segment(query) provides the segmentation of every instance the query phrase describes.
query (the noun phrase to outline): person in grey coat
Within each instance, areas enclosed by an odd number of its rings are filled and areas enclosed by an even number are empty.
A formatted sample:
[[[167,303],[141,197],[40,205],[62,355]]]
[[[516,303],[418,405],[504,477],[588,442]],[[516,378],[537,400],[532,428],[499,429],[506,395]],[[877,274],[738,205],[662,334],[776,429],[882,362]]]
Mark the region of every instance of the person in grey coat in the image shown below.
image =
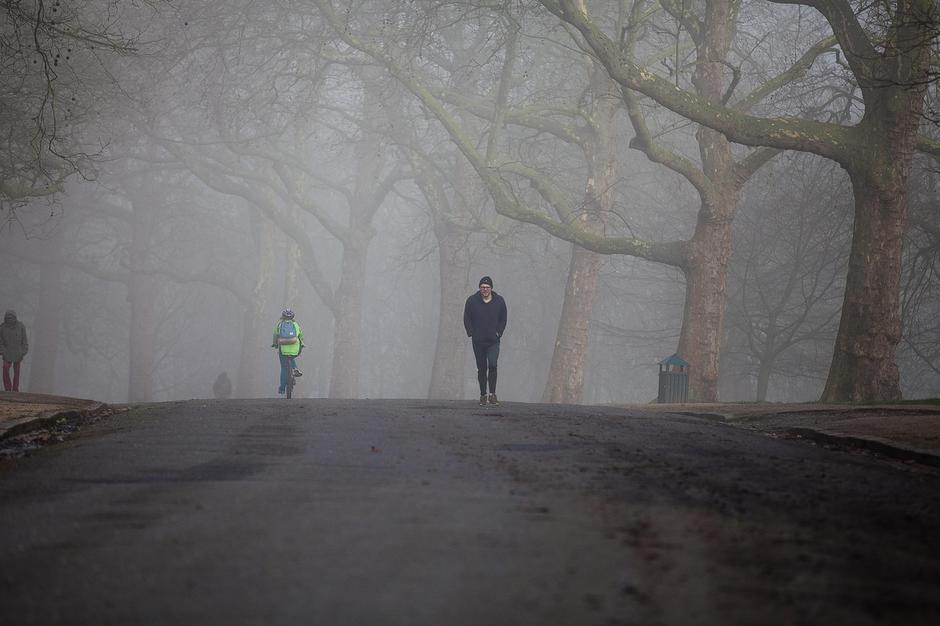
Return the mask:
[[[28,345],[26,329],[24,324],[17,320],[16,313],[11,310],[7,310],[4,316],[4,320],[0,327],[0,354],[3,364],[3,383],[5,391],[19,391],[20,364],[28,351]]]

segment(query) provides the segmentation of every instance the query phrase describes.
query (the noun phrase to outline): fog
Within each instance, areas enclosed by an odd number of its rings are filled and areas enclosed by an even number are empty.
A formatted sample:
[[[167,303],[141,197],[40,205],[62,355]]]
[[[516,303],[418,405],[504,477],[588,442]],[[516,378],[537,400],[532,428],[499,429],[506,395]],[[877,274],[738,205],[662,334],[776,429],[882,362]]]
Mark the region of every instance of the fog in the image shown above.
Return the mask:
[[[504,402],[645,403],[657,400],[659,362],[675,353],[689,362],[693,400],[802,401],[840,397],[833,380],[869,377],[862,365],[838,366],[842,333],[884,334],[861,318],[853,257],[876,269],[884,262],[860,251],[865,193],[851,163],[817,139],[793,146],[778,139],[733,141],[659,101],[672,98],[628,89],[600,62],[582,33],[550,11],[552,2],[341,2],[124,2],[91,0],[67,3],[5,3],[2,86],[3,178],[0,194],[0,309],[14,310],[30,334],[20,390],[124,403],[213,397],[213,381],[226,371],[237,397],[275,397],[280,366],[270,343],[282,309],[292,308],[305,336],[296,395],[304,397],[473,399],[478,393],[473,352],[463,326],[463,304],[487,275],[509,308],[499,359],[499,396]],[[686,94],[754,116],[849,128],[864,124],[868,105],[833,41],[808,54],[833,31],[819,12],[755,1],[726,17],[728,43],[721,59],[701,62],[710,34],[684,28],[658,3],[586,3],[601,32],[618,33],[623,54]],[[892,349],[878,357],[894,367],[905,399],[940,394],[937,261],[940,241],[935,75],[929,75],[916,125],[924,148],[909,154],[899,229],[898,264],[893,286],[868,281],[873,301],[886,289],[896,304],[884,316]],[[858,15],[865,27],[878,28],[881,15],[868,9]]]

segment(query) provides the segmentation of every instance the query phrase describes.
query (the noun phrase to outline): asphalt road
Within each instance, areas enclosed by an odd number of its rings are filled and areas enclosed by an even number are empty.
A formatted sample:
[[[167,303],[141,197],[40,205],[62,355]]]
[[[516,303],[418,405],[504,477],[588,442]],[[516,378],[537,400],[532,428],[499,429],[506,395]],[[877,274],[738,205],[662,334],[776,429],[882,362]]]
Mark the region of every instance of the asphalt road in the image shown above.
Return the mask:
[[[466,625],[497,624],[940,624],[940,471],[764,435],[692,417],[637,414],[611,408],[512,404],[485,410],[469,402],[281,400],[181,402],[138,407],[92,425],[64,443],[0,464],[0,623],[5,624],[403,624]]]

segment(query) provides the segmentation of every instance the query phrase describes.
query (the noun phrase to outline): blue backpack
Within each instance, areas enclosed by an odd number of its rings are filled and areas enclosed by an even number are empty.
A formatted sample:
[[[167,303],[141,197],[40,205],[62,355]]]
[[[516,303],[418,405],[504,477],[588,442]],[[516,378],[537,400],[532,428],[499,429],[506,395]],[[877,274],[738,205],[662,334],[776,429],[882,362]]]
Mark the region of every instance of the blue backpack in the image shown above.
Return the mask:
[[[296,324],[291,320],[283,320],[279,322],[278,335],[278,343],[281,345],[290,345],[294,344],[298,341]]]

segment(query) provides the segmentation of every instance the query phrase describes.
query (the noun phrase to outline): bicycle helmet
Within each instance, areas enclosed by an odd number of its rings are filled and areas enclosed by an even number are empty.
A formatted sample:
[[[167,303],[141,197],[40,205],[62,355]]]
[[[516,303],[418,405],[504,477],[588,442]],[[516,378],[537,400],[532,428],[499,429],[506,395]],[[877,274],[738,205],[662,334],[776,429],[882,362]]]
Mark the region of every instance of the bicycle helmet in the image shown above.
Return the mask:
[[[285,309],[282,313],[282,318],[287,319],[289,320],[294,318],[294,312],[290,309]]]

